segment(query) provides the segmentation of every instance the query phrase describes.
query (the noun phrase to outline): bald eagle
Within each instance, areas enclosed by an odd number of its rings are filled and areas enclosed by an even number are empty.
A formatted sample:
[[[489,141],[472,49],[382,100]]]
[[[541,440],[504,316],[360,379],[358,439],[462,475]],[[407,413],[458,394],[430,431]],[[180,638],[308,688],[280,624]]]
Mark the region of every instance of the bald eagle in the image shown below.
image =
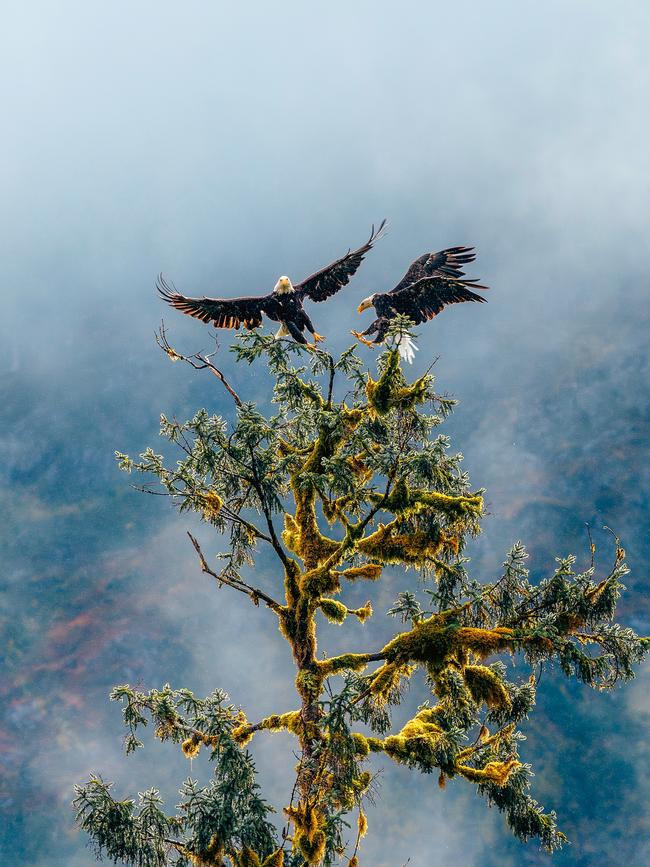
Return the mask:
[[[324,301],[346,286],[359,267],[365,255],[372,247],[384,228],[386,221],[382,220],[377,230],[372,226],[370,237],[361,247],[344,255],[296,285],[286,276],[280,276],[271,293],[266,295],[234,298],[190,298],[173,291],[161,274],[157,282],[157,289],[165,301],[175,308],[206,323],[213,323],[216,328],[238,328],[242,325],[249,330],[262,325],[262,313],[274,321],[282,323],[275,338],[290,334],[296,342],[313,347],[325,337],[317,333],[303,305],[305,298],[317,302]],[[313,335],[314,343],[310,345],[303,333],[305,328]]]
[[[471,290],[488,288],[475,280],[465,278],[463,268],[475,259],[474,247],[457,246],[433,253],[427,253],[415,260],[399,283],[390,292],[374,294],[363,300],[357,309],[359,313],[373,306],[379,317],[363,332],[352,331],[359,340],[369,346],[378,345],[384,342],[392,319],[399,314],[405,315],[417,325],[435,317],[446,305],[468,301],[483,302],[487,300]],[[399,341],[398,348],[402,358],[412,363],[417,346],[406,334]],[[375,341],[364,339],[376,333]]]

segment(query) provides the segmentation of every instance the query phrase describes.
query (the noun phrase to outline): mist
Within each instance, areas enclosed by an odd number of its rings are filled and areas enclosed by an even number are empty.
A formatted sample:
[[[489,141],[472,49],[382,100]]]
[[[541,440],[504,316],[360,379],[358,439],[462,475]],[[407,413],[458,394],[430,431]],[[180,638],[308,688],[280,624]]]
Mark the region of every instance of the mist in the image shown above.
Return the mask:
[[[160,271],[188,296],[269,292],[280,274],[299,280],[367,238],[371,224],[388,217],[389,230],[366,259],[353,283],[330,302],[308,310],[332,353],[351,344],[350,329],[370,324],[355,309],[365,295],[392,287],[419,254],[457,244],[477,246],[474,275],[490,286],[487,305],[457,305],[420,330],[417,374],[434,361],[438,389],[458,396],[461,404],[443,429],[463,454],[474,486],[486,486],[489,515],[471,553],[477,578],[493,578],[514,540],[526,541],[534,578],[547,574],[560,554],[589,559],[585,523],[590,523],[603,570],[613,558],[607,524],[621,536],[632,568],[620,618],[644,635],[649,630],[648,533],[648,239],[650,224],[649,8],[642,2],[454,3],[425,2],[285,3],[161,2],[66,3],[27,2],[4,9],[0,41],[0,94],[4,120],[0,148],[0,385],[3,578],[0,611],[4,650],[0,734],[1,863],[85,867],[96,860],[72,822],[72,785],[96,770],[115,781],[120,798],[157,785],[171,807],[184,774],[208,780],[210,765],[150,739],[136,757],[122,757],[120,712],[106,697],[114,683],[186,686],[201,694],[222,686],[251,718],[292,708],[291,661],[274,627],[201,576],[185,529],[198,533],[205,550],[219,551],[220,540],[160,498],[139,496],[115,467],[114,449],[135,453],[158,442],[158,415],[190,417],[201,405],[226,414],[231,410],[214,378],[169,363],[152,338],[164,315],[172,345],[184,353],[214,348],[212,330],[161,305],[153,288]],[[558,816],[573,845],[553,858],[554,865],[642,864],[648,845],[647,676],[613,695],[599,695],[547,674],[523,751],[536,765],[535,796]],[[510,838],[504,822],[459,781],[440,792],[432,779],[386,764],[360,859],[384,867],[463,863],[473,867],[548,864],[547,856]],[[323,629],[324,648],[380,646],[384,617],[404,579],[395,569],[373,598],[375,624]],[[294,762],[288,737],[271,735],[252,744],[266,798],[282,806]],[[260,369],[234,366],[227,332],[219,333],[220,359],[241,394],[264,401],[267,381]],[[272,564],[263,560],[259,570],[272,587]]]

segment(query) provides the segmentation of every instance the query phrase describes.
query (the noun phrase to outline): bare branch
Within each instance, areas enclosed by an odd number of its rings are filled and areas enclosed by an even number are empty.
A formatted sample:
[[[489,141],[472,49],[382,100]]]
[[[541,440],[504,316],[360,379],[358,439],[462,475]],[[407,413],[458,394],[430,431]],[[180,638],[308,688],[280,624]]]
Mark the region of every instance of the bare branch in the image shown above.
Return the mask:
[[[290,570],[289,560],[282,546],[276,533],[271,514],[267,504],[257,470],[253,448],[249,444],[249,449],[251,460],[251,471],[253,475],[251,482],[259,498],[261,508],[265,517],[271,540],[272,545],[285,570]]]
[[[159,331],[155,333],[155,339],[160,348],[174,361],[181,360],[186,362],[196,370],[208,369],[218,378],[228,392],[232,397],[238,407],[241,407],[243,404],[239,396],[228,382],[221,370],[216,367],[210,360],[211,355],[204,355],[200,353],[196,353],[190,356],[185,356],[178,353],[171,347],[167,339],[164,323],[163,321]]]
[[[252,600],[255,605],[258,605],[260,600],[264,601],[268,607],[272,609],[276,614],[280,614],[285,609],[282,605],[263,591],[253,587],[240,580],[234,581],[226,576],[223,571],[218,574],[209,567],[198,542],[189,531],[187,533],[199,557],[199,561],[203,572],[212,576],[220,585],[225,584],[245,594]]]

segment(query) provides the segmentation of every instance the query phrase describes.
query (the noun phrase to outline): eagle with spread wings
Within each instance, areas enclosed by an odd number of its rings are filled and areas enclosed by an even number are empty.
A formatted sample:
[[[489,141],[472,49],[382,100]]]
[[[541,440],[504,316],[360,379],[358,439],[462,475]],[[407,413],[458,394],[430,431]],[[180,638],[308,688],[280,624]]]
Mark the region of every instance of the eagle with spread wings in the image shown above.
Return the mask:
[[[420,324],[438,315],[447,305],[464,302],[486,302],[485,298],[472,290],[479,289],[485,291],[488,287],[465,277],[464,267],[476,258],[473,247],[458,246],[432,253],[426,253],[414,261],[400,282],[388,292],[375,294],[363,300],[357,309],[359,313],[373,306],[378,318],[363,332],[352,331],[359,340],[369,346],[378,345],[384,342],[392,319],[401,314],[412,320],[414,324]],[[399,339],[398,347],[401,357],[412,363],[417,346],[407,334]],[[374,334],[374,341],[365,339]]]
[[[286,275],[279,278],[272,292],[266,295],[232,298],[192,298],[182,295],[171,288],[161,274],[157,282],[157,288],[164,300],[179,311],[220,328],[239,329],[242,325],[249,330],[261,326],[263,313],[271,320],[281,324],[276,337],[290,335],[297,342],[314,348],[324,337],[316,332],[303,304],[306,299],[317,302],[325,301],[346,286],[359,267],[365,256],[382,233],[386,223],[383,219],[376,231],[372,225],[370,237],[364,244],[354,251],[350,250],[343,256],[295,285]],[[310,344],[304,334],[305,329],[312,334],[314,342]]]

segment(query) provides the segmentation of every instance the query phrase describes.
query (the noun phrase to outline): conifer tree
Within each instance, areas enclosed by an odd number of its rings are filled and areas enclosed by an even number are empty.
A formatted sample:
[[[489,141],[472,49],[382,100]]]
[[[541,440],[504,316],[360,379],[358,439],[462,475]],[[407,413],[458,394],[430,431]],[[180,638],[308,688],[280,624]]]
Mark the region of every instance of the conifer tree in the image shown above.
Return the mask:
[[[123,704],[127,753],[141,747],[140,728],[152,722],[155,737],[193,758],[205,750],[215,768],[209,785],[186,780],[176,814],[166,813],[156,788],[139,795],[139,802],[115,799],[110,785],[97,775],[77,788],[75,803],[79,825],[88,832],[99,856],[144,867],[211,865],[294,867],[341,864],[356,867],[362,857],[360,842],[367,830],[366,801],[373,791],[373,755],[381,753],[423,774],[435,774],[439,786],[462,777],[503,814],[514,835],[553,852],[565,839],[552,812],[547,812],[530,796],[531,767],[520,758],[521,727],[534,707],[537,676],[546,664],[594,688],[608,689],[632,677],[650,642],[613,622],[625,572],[625,553],[616,538],[613,568],[599,577],[594,563],[579,571],[572,556],[559,558],[549,575],[535,584],[529,581],[524,547],[518,542],[507,555],[500,577],[486,584],[470,577],[464,551],[467,539],[479,534],[484,492],[473,489],[447,437],[437,432],[455,402],[436,392],[430,372],[407,383],[394,344],[379,357],[377,374],[366,373],[353,347],[338,358],[254,331],[240,336],[231,348],[239,364],[267,364],[274,382],[275,413],[265,413],[242,398],[208,356],[181,356],[172,349],[162,329],[158,342],[170,357],[216,374],[237,408],[233,425],[203,409],[184,424],[161,417],[161,435],[177,447],[181,459],[170,465],[150,447],[136,460],[118,453],[121,469],[153,477],[181,511],[193,511],[227,539],[227,550],[213,559],[190,534],[202,571],[268,612],[268,627],[287,643],[296,668],[296,704],[261,720],[233,705],[219,688],[205,699],[168,685],[144,692],[127,685],[115,687],[111,697]],[[347,586],[364,581],[371,591],[388,566],[399,572],[402,589],[389,612],[399,630],[385,646],[328,657],[317,650],[316,612],[338,625],[350,617],[362,623],[374,613],[370,603],[353,609],[345,604]],[[284,730],[294,735],[299,758],[293,790],[278,809],[285,823],[272,821],[273,808],[261,796],[249,747],[251,740]],[[400,703],[404,686],[418,670],[425,675],[417,688],[427,687],[417,713],[398,732],[392,729],[391,708]],[[271,551],[277,568],[253,582],[251,567],[263,545]],[[406,319],[392,325],[393,341],[411,325]],[[513,659],[525,676],[511,676]]]

